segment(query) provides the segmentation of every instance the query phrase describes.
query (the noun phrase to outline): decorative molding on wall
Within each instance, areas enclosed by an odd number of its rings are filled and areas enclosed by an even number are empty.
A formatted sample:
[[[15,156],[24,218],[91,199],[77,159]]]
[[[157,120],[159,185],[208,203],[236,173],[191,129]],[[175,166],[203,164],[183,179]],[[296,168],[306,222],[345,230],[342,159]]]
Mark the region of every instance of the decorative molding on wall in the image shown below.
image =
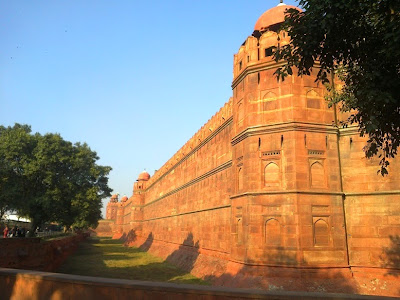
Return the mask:
[[[344,193],[346,197],[363,196],[370,196],[387,195],[400,195],[400,190],[393,190],[391,191],[379,191],[361,192],[354,192],[348,193],[344,192]]]
[[[201,142],[188,153],[184,156],[175,164],[167,171],[156,180],[149,185],[145,190],[146,192],[154,185],[162,179],[168,174],[172,172],[173,170],[201,148],[206,145],[209,141],[219,134],[220,132],[231,124],[234,116],[230,116],[223,124],[216,129],[205,139]]]
[[[282,123],[277,123],[273,124],[263,125],[248,127],[237,135],[233,137],[231,142],[232,146],[251,136],[273,133],[296,131],[313,132],[339,135],[339,130],[331,125],[327,125],[314,123],[292,122],[284,122]]]
[[[342,128],[338,128],[339,132],[339,135],[342,136],[355,135],[359,136],[359,132],[358,127],[357,125],[349,125],[348,127]]]
[[[345,195],[345,193],[339,192],[322,191],[308,190],[280,190],[278,191],[258,191],[242,193],[230,196],[230,199],[234,199],[249,196],[271,195],[284,194],[300,194],[319,195],[326,195],[337,196],[341,196]]]
[[[191,211],[169,215],[153,218],[146,219],[139,221],[142,222],[146,222],[156,220],[169,218],[181,216],[191,214],[209,211],[222,209],[229,208],[232,206],[230,205],[223,205],[225,206],[220,206],[214,207],[198,210]]]
[[[232,160],[230,160],[213,169],[190,181],[179,187],[174,189],[171,191],[143,205],[142,207],[145,207],[151,205],[155,203],[184,189],[205,179],[222,171],[232,166]]]
[[[229,197],[232,199],[249,196],[269,195],[284,194],[301,194],[320,195],[324,195],[343,196],[347,197],[364,196],[368,196],[391,195],[400,195],[400,190],[386,191],[357,192],[348,193],[344,192],[337,192],[322,190],[323,191],[309,190],[278,190],[274,191],[256,191],[236,194]]]
[[[308,150],[308,155],[314,156],[312,155],[319,156],[324,156],[325,152],[324,150]]]
[[[278,156],[282,153],[281,152],[280,150],[271,150],[273,151],[268,151],[262,152],[262,156],[264,157],[265,156]]]
[[[285,62],[281,62],[277,63],[274,61],[268,61],[266,62],[254,65],[247,66],[241,73],[241,74],[236,77],[233,81],[231,85],[232,89],[236,88],[241,81],[248,75],[250,74],[259,72],[264,70],[275,69],[285,65]]]

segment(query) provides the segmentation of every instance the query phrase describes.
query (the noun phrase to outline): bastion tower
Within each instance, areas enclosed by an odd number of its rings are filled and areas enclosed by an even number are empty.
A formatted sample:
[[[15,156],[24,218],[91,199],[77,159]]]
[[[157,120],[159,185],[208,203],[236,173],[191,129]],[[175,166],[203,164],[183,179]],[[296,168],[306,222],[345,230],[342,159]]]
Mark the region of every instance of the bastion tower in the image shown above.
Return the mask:
[[[283,81],[278,81],[274,73],[277,68],[284,63],[273,60],[271,46],[279,47],[288,43],[290,39],[284,31],[278,32],[279,25],[284,21],[284,12],[290,8],[299,9],[282,3],[265,12],[256,22],[252,36],[248,37],[234,57],[233,102],[233,112],[234,124],[232,141],[233,163],[235,185],[232,196],[232,231],[234,238],[231,255],[236,260],[247,264],[313,266],[317,264],[339,267],[348,266],[340,168],[337,129],[332,125],[336,123],[334,110],[328,107],[324,99],[324,87],[315,81],[316,76],[289,76]]]
[[[164,258],[200,277],[211,276],[224,282],[230,278],[235,285],[236,274],[254,275],[260,279],[277,277],[298,278],[327,276],[332,277],[360,278],[368,274],[399,274],[397,262],[390,256],[398,246],[395,237],[400,235],[400,187],[399,159],[393,159],[388,177],[377,176],[378,159],[366,160],[363,148],[368,137],[360,137],[357,124],[342,128],[337,123],[347,117],[334,107],[329,108],[324,98],[326,90],[316,79],[318,64],[310,76],[289,76],[283,81],[278,81],[274,73],[285,61],[276,62],[272,57],[271,47],[280,47],[290,42],[286,32],[278,31],[288,8],[299,9],[282,3],[262,14],[255,24],[254,31],[243,43],[234,57],[232,90],[233,94],[227,103],[214,115],[162,166],[151,176],[143,171],[134,184],[132,196],[118,199],[116,194],[107,207],[107,220],[102,223],[101,234],[125,239],[127,244],[139,247]],[[291,289],[292,281],[286,281],[285,288]],[[270,283],[262,281],[264,286]]]

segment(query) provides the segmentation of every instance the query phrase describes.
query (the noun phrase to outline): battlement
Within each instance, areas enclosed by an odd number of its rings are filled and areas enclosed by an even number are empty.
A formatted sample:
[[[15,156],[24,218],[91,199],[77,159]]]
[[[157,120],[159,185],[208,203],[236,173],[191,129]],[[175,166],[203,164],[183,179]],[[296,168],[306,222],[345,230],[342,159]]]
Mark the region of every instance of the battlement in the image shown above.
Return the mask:
[[[176,165],[188,157],[188,155],[208,138],[212,133],[229,120],[232,116],[233,98],[231,97],[218,112],[207,121],[177,152],[158,170],[154,174],[147,183],[147,186],[150,186],[164,175],[172,170],[174,167]]]
[[[249,36],[239,49],[237,54],[234,55],[234,63],[233,74],[234,80],[247,68],[254,65],[260,65],[260,63],[264,63],[273,62],[273,52],[271,47],[281,47],[288,44],[290,42],[290,38],[287,33],[283,31],[278,33],[274,31],[266,31],[262,33],[257,33],[255,32],[253,36]],[[258,38],[255,36],[260,35]]]

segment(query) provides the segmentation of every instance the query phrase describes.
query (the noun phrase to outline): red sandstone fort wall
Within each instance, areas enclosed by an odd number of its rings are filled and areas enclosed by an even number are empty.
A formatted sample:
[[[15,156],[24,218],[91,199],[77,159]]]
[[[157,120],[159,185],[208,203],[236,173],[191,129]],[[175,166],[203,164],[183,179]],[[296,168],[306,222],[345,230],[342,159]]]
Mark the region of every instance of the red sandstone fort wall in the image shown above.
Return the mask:
[[[326,90],[315,81],[317,71],[306,77],[289,76],[285,81],[277,81],[273,73],[281,63],[273,61],[267,51],[270,46],[278,46],[277,33],[268,30],[257,39],[254,35],[248,38],[234,57],[233,97],[169,160],[148,180],[140,176],[134,187],[133,195],[127,200],[110,204],[110,209],[118,208],[114,228],[115,237],[125,236],[129,243],[141,247],[167,259],[171,259],[200,276],[205,276],[228,273],[237,274],[246,270],[258,276],[270,275],[278,270],[291,276],[302,276],[302,270],[322,270],[345,277],[351,276],[351,272],[370,273],[371,268],[379,268],[382,274],[398,274],[399,264],[398,260],[400,228],[400,179],[398,158],[392,162],[389,176],[383,177],[377,175],[378,161],[366,159],[363,150],[367,138],[360,138],[356,127],[340,128],[339,121],[348,117],[335,107],[329,108],[324,98]],[[288,43],[288,37],[280,32],[280,44]],[[311,271],[316,277],[317,271]]]
[[[192,247],[215,251],[217,255],[225,254],[230,252],[230,225],[230,198],[232,183],[231,173],[232,157],[230,141],[232,137],[232,121],[231,100],[215,115],[146,183],[145,196],[142,201],[141,205],[136,205],[134,196],[120,206],[119,232],[126,232],[133,230],[139,244],[147,241],[150,246],[159,243],[169,243],[169,246],[185,244]],[[140,223],[135,223],[131,210],[140,209],[142,213]]]
[[[379,158],[367,159],[363,151],[367,138],[360,137],[354,128],[342,129],[340,141],[343,187],[345,194],[345,202],[348,240],[350,257],[350,265],[357,267],[392,268],[400,268],[399,260],[394,257],[399,255],[400,217],[400,175],[399,170],[400,164],[398,159],[391,161],[388,176],[383,177],[377,174]],[[388,273],[396,272],[389,269]]]
[[[166,242],[178,245],[184,245],[226,253],[230,251],[230,235],[225,233],[230,232],[230,224],[229,220],[230,210],[231,175],[230,171],[231,163],[231,149],[230,145],[232,126],[232,120],[229,109],[223,109],[223,111],[214,116],[164,167],[166,172],[157,179],[157,173],[148,184],[145,200],[142,227],[142,237],[150,238],[154,241]]]

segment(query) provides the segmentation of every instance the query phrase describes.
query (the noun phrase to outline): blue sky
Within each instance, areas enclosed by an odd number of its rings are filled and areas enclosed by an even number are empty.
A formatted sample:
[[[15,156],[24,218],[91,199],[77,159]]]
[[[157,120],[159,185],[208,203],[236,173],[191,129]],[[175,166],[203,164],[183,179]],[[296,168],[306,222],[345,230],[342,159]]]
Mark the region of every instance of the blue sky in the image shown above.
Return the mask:
[[[100,157],[99,164],[112,166],[109,185],[117,194],[131,196],[133,184],[140,172],[146,169],[151,175],[165,163],[231,96],[231,89],[233,56],[247,37],[252,33],[255,22],[264,11],[276,5],[279,1],[208,0],[198,1],[181,0],[157,1],[54,0],[50,1],[14,0],[3,0],[0,5],[0,125],[10,126],[16,122],[31,125],[33,132],[48,133],[60,133],[64,139],[74,142],[86,142]],[[286,4],[296,5],[295,1],[285,1]]]

